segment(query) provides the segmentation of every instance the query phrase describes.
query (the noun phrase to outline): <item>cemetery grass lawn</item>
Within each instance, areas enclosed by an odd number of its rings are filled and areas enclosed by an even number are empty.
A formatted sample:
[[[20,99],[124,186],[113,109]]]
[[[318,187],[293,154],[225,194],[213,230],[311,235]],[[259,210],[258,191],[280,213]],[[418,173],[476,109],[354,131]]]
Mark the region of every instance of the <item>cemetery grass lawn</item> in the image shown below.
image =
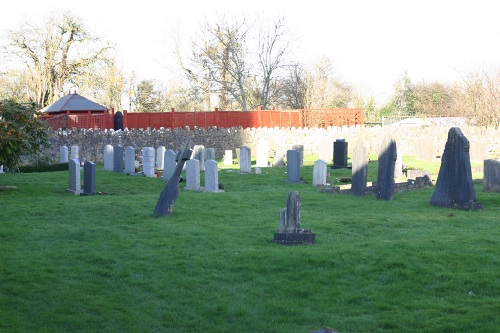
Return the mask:
[[[153,219],[152,214],[164,182],[158,179],[130,176],[105,171],[97,164],[96,190],[106,194],[91,196],[77,196],[67,193],[68,171],[0,175],[0,184],[18,186],[0,192],[0,332],[308,332],[328,326],[342,332],[500,332],[500,262],[499,193],[483,193],[481,182],[476,185],[477,200],[485,205],[483,210],[470,212],[429,206],[432,188],[396,194],[393,201],[376,200],[373,196],[359,197],[318,193],[311,184],[313,157],[307,157],[301,173],[307,184],[286,184],[286,168],[262,168],[262,175],[241,175],[220,165],[219,182],[224,184],[225,193],[185,192],[183,182],[172,216]],[[302,202],[301,226],[316,233],[317,244],[304,246],[284,246],[271,242],[279,224],[279,208],[284,208],[287,192],[298,189]],[[328,170],[332,183],[343,177],[350,177],[350,170]],[[370,162],[369,181],[376,180],[376,162]]]

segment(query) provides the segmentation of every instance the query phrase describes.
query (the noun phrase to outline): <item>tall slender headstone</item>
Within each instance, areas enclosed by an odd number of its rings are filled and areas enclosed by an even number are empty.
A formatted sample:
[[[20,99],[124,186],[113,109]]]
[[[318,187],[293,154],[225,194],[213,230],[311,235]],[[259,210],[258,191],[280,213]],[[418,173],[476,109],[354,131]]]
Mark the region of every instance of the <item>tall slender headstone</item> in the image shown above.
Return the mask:
[[[96,174],[95,164],[96,163],[88,161],[84,163],[84,185],[83,194],[86,195],[92,195],[96,194],[95,186]]]
[[[113,158],[114,160],[113,146],[109,144],[106,144],[104,148],[103,157],[104,165],[104,169],[108,171],[113,171]]]
[[[327,175],[327,162],[322,160],[317,160],[314,162],[313,171],[313,186],[322,185],[326,185]]]
[[[155,170],[155,149],[152,147],[145,147],[142,149],[143,163],[143,172],[146,177],[156,177]]]
[[[113,147],[113,171],[116,172],[123,172],[123,165],[124,155],[123,146],[119,144]]]
[[[297,145],[292,145],[292,150],[298,151],[299,153],[299,164],[301,168],[303,166],[304,152],[304,145],[299,145],[295,144]]]
[[[347,162],[348,160],[348,143],[343,138],[339,138],[334,142],[333,147],[333,163],[332,167],[333,169],[340,168],[347,168],[348,164]]]
[[[61,146],[60,149],[60,163],[68,163],[68,147],[66,146]]]
[[[135,173],[135,148],[131,146],[127,146],[125,149],[125,168],[124,172],[128,174],[132,174]]]
[[[483,191],[488,192],[500,192],[500,160],[488,159],[484,160],[483,177]]]
[[[356,196],[364,196],[366,193],[367,178],[368,162],[368,151],[366,147],[362,141],[358,141],[354,149],[352,159],[352,168],[351,189],[351,193]]]
[[[392,200],[394,193],[394,185],[395,187],[394,174],[395,163],[397,156],[397,149],[395,140],[389,137],[386,137],[383,142],[381,148],[378,159],[378,174],[376,187],[375,191],[375,195],[377,199]]]
[[[251,150],[248,146],[244,146],[240,148],[239,158],[240,172],[241,173],[250,173],[251,171]]]
[[[216,160],[215,151],[215,149],[213,148],[206,148],[205,153],[205,161],[212,160]]]
[[[177,154],[175,151],[171,150],[167,150],[164,155],[164,162],[163,177],[162,175],[163,180],[169,181],[175,169],[176,165],[176,160]]]
[[[80,167],[80,163],[78,159],[70,159],[68,163],[69,169],[69,183],[68,192],[72,192],[76,195],[80,195],[81,193],[81,180]]]
[[[205,153],[206,155],[205,147],[202,145],[195,145],[193,148],[193,152],[191,158],[192,159],[196,159],[199,161],[200,165],[200,170],[205,170]]]
[[[72,147],[71,145],[70,158],[71,159],[79,159],[79,147],[75,145],[73,145]]]
[[[269,151],[269,142],[265,140],[259,140],[256,147],[256,167],[268,167]]]
[[[232,149],[228,150],[225,150],[224,158],[224,162],[223,162],[225,166],[231,166],[233,163],[233,153]]]
[[[290,183],[304,183],[300,176],[300,152],[296,150],[288,150],[287,153],[287,182]]]
[[[280,221],[278,233],[274,233],[274,242],[281,244],[291,245],[310,244],[315,243],[315,234],[309,230],[301,228],[301,200],[298,191],[290,191],[287,196],[286,203],[286,207],[280,210]]]
[[[164,157],[166,149],[164,146],[159,146],[156,151],[156,169],[161,170],[165,169],[164,168]]]
[[[200,164],[198,160],[196,159],[190,159],[186,161],[186,185],[185,189],[187,190],[198,191],[200,190]]]
[[[213,160],[207,160],[205,166],[205,191],[208,192],[223,192],[223,190],[219,190],[218,171],[218,166],[217,161]]]
[[[476,201],[476,195],[472,175],[469,151],[470,147],[469,142],[458,127],[452,127],[449,131],[436,184],[434,191],[430,200],[430,204],[435,206],[448,207],[469,210],[481,209],[483,205]]]

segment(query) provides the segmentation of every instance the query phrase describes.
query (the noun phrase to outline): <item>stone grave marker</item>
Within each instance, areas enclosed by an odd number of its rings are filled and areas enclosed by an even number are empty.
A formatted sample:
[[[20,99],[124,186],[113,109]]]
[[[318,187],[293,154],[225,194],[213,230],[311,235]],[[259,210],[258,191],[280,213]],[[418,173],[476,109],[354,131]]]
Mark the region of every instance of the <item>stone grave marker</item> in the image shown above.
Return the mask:
[[[313,186],[322,185],[326,185],[327,175],[327,162],[323,160],[319,159],[314,162],[313,171]]]
[[[69,186],[67,190],[67,191],[72,193],[76,195],[80,195],[81,193],[81,180],[80,167],[80,163],[78,159],[70,159],[68,163],[69,171]]]
[[[240,173],[251,173],[251,150],[248,146],[244,146],[240,148],[240,157],[239,161],[240,169]]]
[[[164,168],[164,157],[166,149],[164,146],[159,146],[156,151],[156,169],[161,170],[165,169]]]
[[[186,161],[186,185],[185,189],[188,190],[195,191],[199,191],[200,189],[200,164],[198,160],[196,159],[190,159]]]
[[[225,191],[219,189],[218,172],[218,166],[217,161],[213,160],[207,160],[206,163],[205,168],[206,166],[205,173],[205,191],[208,192],[223,192]]]
[[[300,176],[300,152],[296,150],[288,150],[287,153],[287,182],[290,183],[304,183]]]
[[[84,163],[84,184],[83,195],[95,195],[96,193],[95,187],[96,175],[95,163],[93,162],[88,161]]]
[[[235,150],[236,156],[236,163],[238,163],[239,165],[240,159],[240,148],[236,148]]]
[[[75,145],[73,145],[72,147],[71,145],[70,158],[71,159],[79,159],[79,147]]]
[[[299,164],[301,168],[303,165],[304,147],[304,145],[299,145],[295,144],[297,145],[292,145],[292,150],[298,151],[299,153]]]
[[[333,145],[331,141],[326,138],[320,140],[319,145],[319,159],[323,160],[328,162],[328,161],[332,162],[333,152]]]
[[[269,158],[269,142],[266,140],[259,140],[256,147],[256,166],[259,167],[267,167],[269,166],[268,162]]]
[[[274,157],[272,166],[275,167],[283,167],[285,164],[286,150],[282,148],[278,148],[274,153]]]
[[[155,149],[152,147],[145,147],[142,149],[143,163],[143,172],[146,177],[156,177],[155,170]]]
[[[454,127],[449,130],[440,168],[434,191],[430,200],[430,204],[436,206],[455,208],[466,210],[472,210],[481,209],[483,205],[476,201],[476,195],[472,175],[469,152],[469,141],[458,127]]]
[[[366,147],[362,141],[358,141],[353,151],[352,162],[351,192],[354,196],[364,196],[366,193],[367,181],[368,159],[368,151]]]
[[[378,173],[377,182],[375,190],[375,197],[378,199],[391,200],[393,199],[395,183],[394,178],[394,174],[395,162],[397,158],[397,149],[395,140],[394,140],[388,136],[384,139],[379,153],[378,162]]]
[[[301,228],[301,201],[298,191],[290,191],[287,196],[286,203],[286,207],[280,210],[280,218],[279,229],[277,233],[274,233],[274,242],[287,245],[311,244],[315,243],[315,234],[308,230]]]
[[[347,142],[342,138],[338,138],[333,144],[333,162],[332,169],[343,168],[347,168],[348,166],[348,142]]]
[[[171,150],[167,150],[165,153],[164,158],[164,166],[162,179],[166,181],[170,181],[169,180],[173,174],[176,166],[176,162],[177,154],[175,151]]]
[[[66,146],[61,146],[60,149],[60,163],[68,163],[68,147]]]
[[[486,159],[483,163],[484,168],[483,169],[483,191],[488,192],[500,192],[500,161],[492,159]]]
[[[196,159],[199,161],[200,165],[200,170],[205,170],[205,159],[206,151],[204,146],[202,145],[195,145],[193,148],[193,152],[191,158],[192,159]]]
[[[123,146],[119,144],[113,147],[113,171],[116,172],[123,172],[123,163],[124,155]]]
[[[231,166],[233,163],[233,153],[232,149],[228,150],[225,150],[224,158],[223,160],[223,164],[226,166]]]
[[[206,148],[205,153],[205,161],[212,160],[216,160],[215,151],[215,149],[213,148]]]
[[[104,148],[103,157],[104,165],[104,169],[108,171],[113,171],[113,161],[114,157],[113,146],[109,144],[106,144]]]
[[[131,146],[127,146],[125,149],[125,168],[124,172],[128,174],[132,174],[135,173],[135,148]]]

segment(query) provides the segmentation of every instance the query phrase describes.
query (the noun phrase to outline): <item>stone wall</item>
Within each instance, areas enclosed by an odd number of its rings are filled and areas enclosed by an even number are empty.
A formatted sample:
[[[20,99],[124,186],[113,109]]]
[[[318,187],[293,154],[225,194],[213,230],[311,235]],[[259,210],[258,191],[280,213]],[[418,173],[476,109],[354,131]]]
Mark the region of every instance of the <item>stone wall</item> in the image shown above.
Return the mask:
[[[80,156],[90,160],[103,163],[103,149],[106,144],[128,146],[134,146],[137,153],[144,147],[150,146],[155,148],[161,145],[176,151],[180,150],[184,142],[189,138],[191,147],[196,144],[203,145],[207,148],[215,148],[216,158],[222,158],[226,149],[234,149],[245,145],[251,148],[254,156],[257,143],[261,139],[269,141],[271,150],[285,150],[290,149],[292,145],[303,145],[305,154],[320,154],[326,150],[329,157],[328,162],[332,161],[333,142],[339,138],[345,139],[348,143],[349,156],[351,156],[357,140],[362,140],[368,148],[371,155],[378,155],[379,147],[385,135],[391,135],[396,141],[399,154],[414,156],[424,160],[434,160],[439,158],[443,151],[447,138],[449,127],[430,126],[414,127],[334,127],[325,129],[315,128],[251,128],[247,129],[237,128],[217,128],[141,130],[110,131],[90,130],[61,130],[52,132],[50,156],[53,160],[59,160],[59,149],[61,145],[70,146],[75,145],[79,146]],[[478,127],[460,126],[461,130],[470,142],[470,151],[471,161],[481,162],[485,159],[500,157],[500,133],[494,129]]]

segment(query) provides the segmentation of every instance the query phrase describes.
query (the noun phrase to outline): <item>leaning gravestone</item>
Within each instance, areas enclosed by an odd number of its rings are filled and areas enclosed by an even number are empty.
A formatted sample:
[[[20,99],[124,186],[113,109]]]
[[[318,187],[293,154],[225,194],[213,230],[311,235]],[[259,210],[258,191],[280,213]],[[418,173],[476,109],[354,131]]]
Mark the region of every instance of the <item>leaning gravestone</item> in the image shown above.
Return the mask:
[[[95,163],[88,161],[84,163],[84,184],[83,195],[93,195],[96,193],[95,186],[96,171],[95,167]]]
[[[189,139],[177,156],[177,163],[174,172],[167,183],[164,189],[161,193],[154,211],[153,216],[156,217],[161,217],[159,216],[168,217],[172,213],[175,203],[179,193],[179,187],[180,175],[183,169],[185,161],[189,160],[192,152],[189,148],[188,150]]]
[[[80,164],[78,159],[70,159],[68,163],[69,171],[69,186],[67,190],[67,191],[75,194],[76,195],[80,195],[81,191],[81,181],[80,168]]]
[[[314,162],[313,171],[313,186],[322,185],[326,185],[327,175],[327,162],[322,160],[317,160]]]
[[[358,141],[353,151],[352,160],[352,174],[351,183],[352,181],[351,189],[351,193],[356,196],[364,196],[366,193],[367,180],[368,160],[368,151],[366,147],[362,141]]]
[[[287,182],[290,183],[304,183],[300,176],[300,152],[296,150],[288,150],[287,153]]]
[[[113,146],[109,144],[106,144],[104,148],[103,157],[104,165],[104,169],[108,171],[113,171],[113,161],[114,157],[113,150]]]
[[[239,152],[240,150],[239,157],[240,173],[251,173],[251,150],[248,146],[244,146],[239,149]]]
[[[124,155],[123,146],[119,144],[113,147],[113,171],[116,172],[123,172],[123,157],[124,159],[123,153]]]
[[[66,146],[61,146],[60,149],[60,163],[68,163],[68,147]]]
[[[125,149],[125,168],[124,172],[128,174],[132,174],[135,173],[135,148],[131,146],[127,146]]]
[[[377,184],[375,190],[375,197],[378,199],[390,200],[393,198],[395,185],[394,176],[395,162],[397,158],[397,148],[396,143],[391,137],[386,137],[383,142],[379,153],[378,162],[378,171]]]
[[[308,230],[301,228],[301,220],[300,216],[301,202],[298,191],[290,191],[287,196],[286,203],[286,207],[280,210],[280,218],[279,231],[274,234],[274,242],[287,245],[311,244],[315,243],[315,234]]]
[[[482,209],[482,204],[476,202],[476,196],[474,184],[472,178],[469,151],[470,146],[468,140],[458,127],[452,127],[448,133],[448,137],[442,157],[441,165],[433,194],[430,200],[430,204],[435,206],[448,207],[469,210]]]
[[[500,160],[488,159],[484,160],[483,181],[483,191],[488,192],[500,192]]]
[[[199,191],[200,189],[200,164],[198,160],[196,159],[190,159],[186,161],[186,185],[185,189],[188,190],[195,191]]]

